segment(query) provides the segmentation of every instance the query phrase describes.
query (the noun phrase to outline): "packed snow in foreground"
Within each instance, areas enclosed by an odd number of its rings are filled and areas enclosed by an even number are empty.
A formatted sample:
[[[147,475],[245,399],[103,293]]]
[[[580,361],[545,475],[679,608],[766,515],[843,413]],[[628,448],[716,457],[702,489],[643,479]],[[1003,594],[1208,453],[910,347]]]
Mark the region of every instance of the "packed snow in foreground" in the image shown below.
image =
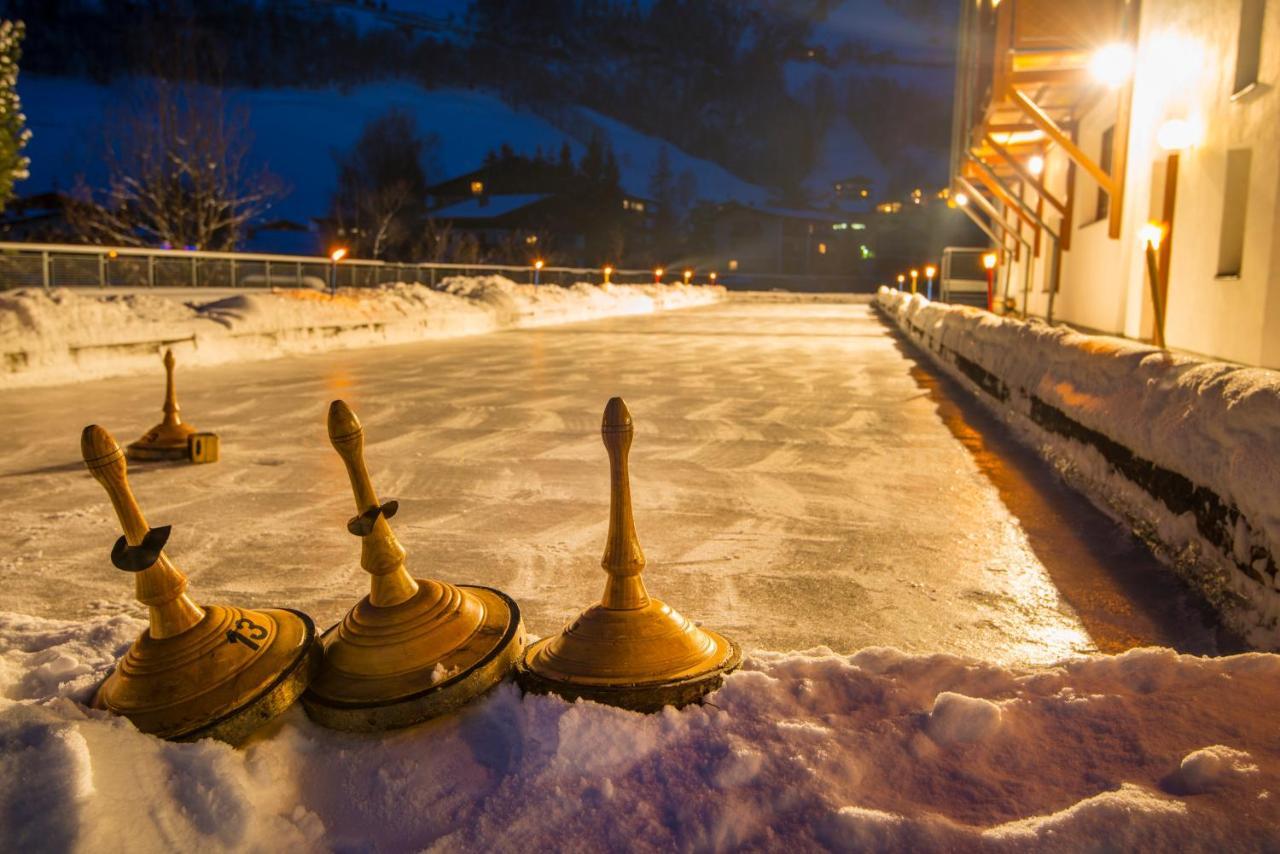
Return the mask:
[[[725,290],[719,286],[655,285],[523,285],[499,276],[446,278],[438,290],[415,284],[340,290],[336,295],[309,289],[255,291],[203,302],[199,291],[190,291],[190,301],[139,292],[115,295],[60,289],[49,292],[34,289],[0,292],[0,388],[49,384],[158,369],[155,354],[161,346],[173,346],[182,365],[250,360],[301,352],[309,352],[468,335],[503,329],[554,324],[705,304],[723,298]]]
[[[919,345],[927,348],[949,372],[975,387],[979,398],[992,405],[1044,455],[1099,504],[1132,525],[1153,550],[1218,607],[1226,623],[1257,648],[1280,649],[1280,490],[1280,372],[1208,361],[1139,343],[1002,317],[968,307],[929,302],[926,298],[881,288],[876,301]]]
[[[93,688],[146,623],[123,615],[70,624],[9,614],[0,616],[0,833],[12,848],[157,851],[338,850],[725,850],[746,847],[798,850],[1267,850],[1280,838],[1280,654],[1250,654],[1210,660],[1147,648],[1116,656],[1079,657],[1045,668],[1005,668],[973,660],[871,647],[854,655],[755,653],[704,706],[648,716],[550,697],[526,696],[508,683],[454,717],[380,736],[343,734],[315,727],[297,706],[239,751],[217,742],[173,745],[139,733],[127,721],[85,708]]]

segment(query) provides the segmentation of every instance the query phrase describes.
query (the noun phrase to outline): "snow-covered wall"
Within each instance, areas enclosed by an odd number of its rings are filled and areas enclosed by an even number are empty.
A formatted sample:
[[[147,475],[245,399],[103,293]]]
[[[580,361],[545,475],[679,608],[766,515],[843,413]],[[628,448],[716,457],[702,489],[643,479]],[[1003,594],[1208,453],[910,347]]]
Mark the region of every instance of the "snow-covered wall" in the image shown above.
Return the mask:
[[[49,292],[36,289],[0,292],[0,388],[53,384],[157,369],[157,352],[172,346],[184,366],[268,358],[280,355],[454,337],[505,329],[637,314],[709,303],[723,298],[726,290],[720,286],[575,284],[569,287],[519,284],[499,276],[446,278],[437,291],[420,284],[398,284],[375,288],[342,289],[335,294],[309,289],[256,290],[213,299],[197,290],[164,295],[138,290],[118,294],[60,289]]]
[[[1280,423],[1280,372],[1199,360],[1130,341],[1086,335],[1064,328],[1000,317],[973,308],[947,305],[882,288],[875,303],[915,342],[994,407],[1094,501],[1129,522],[1159,556],[1208,597],[1232,628],[1258,647],[1280,649]]]

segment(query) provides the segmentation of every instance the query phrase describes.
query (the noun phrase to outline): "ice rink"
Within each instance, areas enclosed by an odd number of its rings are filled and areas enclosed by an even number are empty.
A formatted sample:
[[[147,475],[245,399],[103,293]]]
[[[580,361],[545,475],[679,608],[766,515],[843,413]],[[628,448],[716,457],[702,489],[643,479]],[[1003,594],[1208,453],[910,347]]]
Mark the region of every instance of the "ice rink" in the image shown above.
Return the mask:
[[[364,421],[368,464],[381,499],[401,502],[393,526],[417,575],[499,587],[518,599],[531,633],[545,635],[600,596],[605,578],[599,566],[607,525],[608,467],[598,430],[605,400],[621,394],[633,412],[632,490],[649,591],[685,614],[738,639],[747,650],[798,650],[824,645],[843,653],[878,644],[916,652],[955,652],[1007,663],[1048,663],[1074,651],[1115,651],[1152,643],[1203,654],[1225,648],[1201,609],[1131,536],[1073,492],[962,389],[930,372],[864,301],[740,296],[715,305],[658,314],[212,367],[177,368],[183,419],[221,436],[222,460],[214,465],[132,465],[131,481],[151,525],[174,525],[167,553],[188,574],[196,601],[297,607],[327,627],[369,589],[356,542],[344,525],[355,509],[344,471],[324,432],[328,401],[345,398]],[[60,619],[123,611],[141,616],[128,576],[111,567],[109,552],[120,531],[105,495],[79,462],[79,434],[85,424],[100,423],[125,445],[159,419],[164,377],[158,361],[154,375],[0,393],[0,510],[6,525],[0,557],[0,610]]]

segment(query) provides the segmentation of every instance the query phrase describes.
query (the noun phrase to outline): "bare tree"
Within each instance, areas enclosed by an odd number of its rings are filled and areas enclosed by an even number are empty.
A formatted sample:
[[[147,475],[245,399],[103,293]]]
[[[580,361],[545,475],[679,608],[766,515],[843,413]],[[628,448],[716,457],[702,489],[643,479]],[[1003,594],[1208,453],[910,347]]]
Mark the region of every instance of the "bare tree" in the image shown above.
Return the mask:
[[[87,242],[126,245],[158,245],[229,251],[237,246],[248,223],[266,211],[283,190],[281,182],[264,169],[251,173],[247,164],[251,138],[246,111],[228,109],[220,89],[156,80],[135,104],[108,121],[106,157],[108,185],[100,197],[81,181],[76,188],[77,204],[70,209],[71,224]]]
[[[417,260],[425,248],[427,168],[438,146],[438,138],[421,134],[412,115],[401,109],[393,108],[386,113],[368,122],[351,150],[335,154],[339,179],[331,204],[331,217],[339,238],[359,257],[396,260]]]

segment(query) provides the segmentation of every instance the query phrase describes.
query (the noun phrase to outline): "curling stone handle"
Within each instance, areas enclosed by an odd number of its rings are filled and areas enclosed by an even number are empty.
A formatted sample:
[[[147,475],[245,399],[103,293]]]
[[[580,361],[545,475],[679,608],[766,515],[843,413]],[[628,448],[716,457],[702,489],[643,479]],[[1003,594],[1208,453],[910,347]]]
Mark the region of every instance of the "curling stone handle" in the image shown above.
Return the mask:
[[[407,600],[417,593],[418,585],[404,567],[406,552],[396,539],[385,513],[378,513],[368,534],[362,536],[361,567],[372,576],[371,582],[370,603],[379,607],[389,607]],[[352,409],[343,400],[334,400],[330,406],[327,425],[331,443],[344,462],[354,496],[358,516],[380,506],[364,458],[364,435],[362,425]]]
[[[163,423],[168,426],[177,426],[181,424],[181,419],[179,415],[180,408],[177,402],[175,379],[175,359],[172,349],[167,349],[163,358],[163,363],[166,370],[166,390],[164,403],[162,408],[164,414]]]
[[[123,453],[112,436],[98,424],[84,428],[81,441],[82,455],[89,471],[107,492],[124,532],[126,543],[131,547],[141,545],[150,530],[128,482],[126,461]],[[153,638],[171,637],[187,630],[203,619],[204,611],[186,596],[187,579],[161,551],[153,565],[135,573],[135,596],[150,610],[150,633]]]
[[[609,530],[602,566],[608,575],[602,604],[609,609],[632,609],[645,607],[649,601],[641,576],[645,559],[635,531],[629,483],[628,456],[633,437],[633,426],[630,412],[621,398],[613,397],[606,406],[601,427],[602,438],[609,456],[611,481]]]

